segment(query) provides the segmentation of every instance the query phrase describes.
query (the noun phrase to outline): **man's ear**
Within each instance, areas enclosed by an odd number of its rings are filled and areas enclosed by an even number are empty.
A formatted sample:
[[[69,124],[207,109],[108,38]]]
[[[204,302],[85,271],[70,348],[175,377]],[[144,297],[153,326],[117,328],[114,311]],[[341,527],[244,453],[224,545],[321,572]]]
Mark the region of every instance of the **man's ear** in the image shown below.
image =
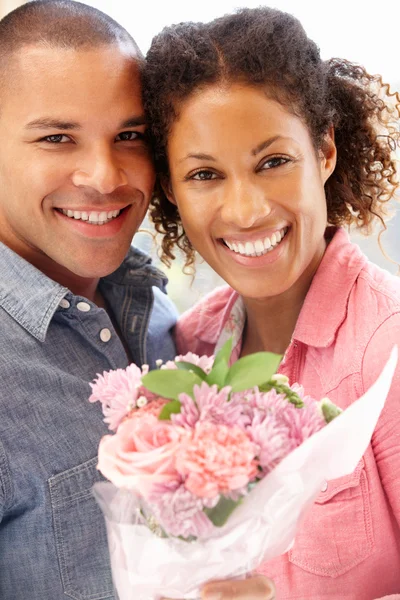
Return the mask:
[[[337,155],[337,151],[335,141],[335,134],[334,129],[332,124],[328,131],[325,135],[322,144],[320,152],[321,152],[321,174],[324,185],[332,174],[336,166]]]
[[[170,202],[176,206],[176,202],[172,189],[170,178],[166,176],[162,176],[160,179],[160,183],[163,190],[166,196],[169,201]]]

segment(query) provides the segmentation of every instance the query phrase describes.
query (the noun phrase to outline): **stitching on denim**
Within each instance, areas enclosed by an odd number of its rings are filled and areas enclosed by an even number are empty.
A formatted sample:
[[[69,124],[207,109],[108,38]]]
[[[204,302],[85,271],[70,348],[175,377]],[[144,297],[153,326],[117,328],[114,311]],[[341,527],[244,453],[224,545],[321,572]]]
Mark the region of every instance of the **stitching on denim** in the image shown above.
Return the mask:
[[[63,537],[63,530],[60,517],[62,501],[69,500],[75,496],[64,496],[57,490],[57,486],[64,481],[69,479],[86,470],[87,471],[97,459],[97,456],[91,459],[58,475],[53,476],[48,480],[52,509],[53,522],[55,533],[55,540],[59,564],[60,575],[63,585],[64,593],[75,600],[111,600],[113,597],[112,592],[98,593],[94,594],[84,595],[72,589],[73,583],[69,574],[68,566],[64,550]],[[83,491],[82,498],[93,497],[91,491]]]
[[[0,486],[4,500],[3,510],[9,509],[12,505],[14,500],[14,487],[9,466],[9,463],[3,446],[0,440]]]
[[[38,327],[33,326],[32,323],[26,320],[21,311],[16,311],[14,306],[9,300],[5,299],[2,305],[5,311],[20,325],[40,341],[44,341],[47,330],[61,299],[66,295],[66,290],[60,290],[58,295],[54,296],[52,300],[48,305],[40,321],[40,326]]]
[[[153,309],[154,301],[154,294],[152,288],[146,289],[146,303],[145,308],[141,322],[139,338],[139,342],[142,342],[140,349],[139,347],[140,357],[142,365],[146,363],[147,357],[147,337],[146,333],[148,329],[148,326],[151,313]]]

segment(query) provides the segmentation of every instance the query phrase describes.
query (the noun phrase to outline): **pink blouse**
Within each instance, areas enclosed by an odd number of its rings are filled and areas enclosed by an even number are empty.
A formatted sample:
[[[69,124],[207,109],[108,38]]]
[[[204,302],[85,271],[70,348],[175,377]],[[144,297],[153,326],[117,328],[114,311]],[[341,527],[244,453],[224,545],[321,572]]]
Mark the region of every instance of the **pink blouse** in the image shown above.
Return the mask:
[[[299,528],[294,545],[288,553],[262,565],[258,570],[275,581],[279,600],[371,600],[392,594],[399,599],[400,585],[400,367],[398,367],[389,395],[368,449],[353,474],[330,482],[321,491],[313,507]],[[400,279],[370,263],[343,229],[327,231],[333,236],[313,280],[299,316],[294,333],[279,370],[293,382],[300,382],[309,394],[316,398],[327,397],[344,409],[364,393],[376,379],[395,344],[400,344]],[[219,288],[182,316],[177,326],[176,336],[179,353],[192,352],[211,355],[229,331],[237,336],[236,357],[240,351],[240,338],[243,325],[237,293],[227,286]],[[345,438],[337,443],[347,444]]]

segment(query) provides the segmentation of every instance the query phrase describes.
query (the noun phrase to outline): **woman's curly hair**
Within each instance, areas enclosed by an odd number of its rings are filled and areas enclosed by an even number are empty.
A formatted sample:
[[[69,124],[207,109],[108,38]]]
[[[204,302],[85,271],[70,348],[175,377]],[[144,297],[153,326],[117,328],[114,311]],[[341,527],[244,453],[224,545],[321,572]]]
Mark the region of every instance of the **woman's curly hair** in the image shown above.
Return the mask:
[[[263,88],[269,97],[277,99],[306,123],[317,151],[322,147],[325,136],[333,125],[337,150],[337,165],[325,186],[329,224],[335,225],[354,225],[367,233],[375,219],[383,220],[387,203],[397,190],[395,151],[399,144],[400,97],[384,84],[380,76],[372,76],[362,67],[341,59],[321,60],[318,47],[307,36],[300,22],[291,15],[266,6],[255,9],[243,9],[208,23],[184,23],[166,28],[154,38],[147,56],[143,74],[144,102],[150,125],[150,136],[159,181],[168,177],[167,141],[170,130],[179,113],[180,106],[193,92],[216,83],[242,82]],[[152,200],[150,213],[157,231],[163,234],[162,258],[167,265],[174,257],[173,248],[176,244],[186,254],[186,266],[193,265],[195,253],[184,231],[176,206],[169,202],[159,182]]]

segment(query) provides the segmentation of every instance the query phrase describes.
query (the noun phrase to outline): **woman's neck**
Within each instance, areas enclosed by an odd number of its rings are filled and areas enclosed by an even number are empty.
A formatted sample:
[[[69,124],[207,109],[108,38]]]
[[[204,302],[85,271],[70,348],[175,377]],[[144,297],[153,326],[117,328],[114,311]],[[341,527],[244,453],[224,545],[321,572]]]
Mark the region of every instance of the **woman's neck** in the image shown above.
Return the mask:
[[[268,351],[283,355],[291,341],[299,315],[313,278],[322,258],[323,253],[318,262],[311,265],[303,274],[292,287],[280,295],[261,299],[243,298],[246,310],[246,322],[243,334],[241,356],[260,351]]]

